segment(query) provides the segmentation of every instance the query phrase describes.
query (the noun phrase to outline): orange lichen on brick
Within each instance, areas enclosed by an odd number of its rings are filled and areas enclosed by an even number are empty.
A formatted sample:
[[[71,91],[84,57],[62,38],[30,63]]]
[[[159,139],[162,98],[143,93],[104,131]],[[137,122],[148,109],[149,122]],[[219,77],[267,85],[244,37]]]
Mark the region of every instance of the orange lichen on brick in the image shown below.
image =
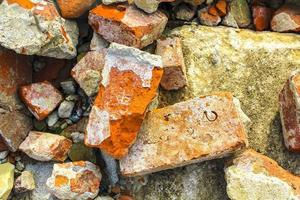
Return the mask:
[[[115,42],[129,46],[133,46],[139,48],[145,47],[154,41],[161,33],[167,21],[167,17],[163,13],[158,11],[150,15],[146,14],[135,7],[121,4],[117,5],[104,5],[102,4],[90,11],[89,19],[89,23],[98,34],[102,35],[104,39],[108,40],[110,42]]]
[[[210,6],[208,9],[209,14],[213,15],[214,16],[218,16],[218,14],[219,16],[218,11],[215,6]]]
[[[219,0],[215,6],[218,11],[218,12],[221,17],[225,16],[227,13],[227,4],[226,0]]]
[[[91,14],[94,14],[100,17],[106,18],[107,19],[116,21],[121,22],[121,21],[124,17],[126,12],[126,7],[118,6],[106,5],[102,4],[98,6],[90,11]]]
[[[69,180],[66,176],[58,175],[55,177],[55,186],[57,187],[61,187],[68,184],[69,182]]]
[[[140,127],[144,118],[147,107],[152,100],[156,95],[156,91],[161,79],[163,73],[163,69],[154,68],[152,76],[151,87],[149,88],[142,87],[142,81],[136,74],[130,71],[120,71],[116,68],[112,68],[110,75],[109,85],[105,88],[101,86],[97,97],[94,104],[101,109],[106,109],[112,115],[119,116],[117,120],[111,120],[110,127],[110,137],[103,141],[98,147],[114,157],[119,159],[127,154],[129,148],[134,142],[137,136]],[[117,104],[119,96],[115,94],[125,94],[131,100],[126,104]],[[128,116],[121,116],[126,115]]]
[[[26,9],[30,9],[34,7],[36,4],[34,3],[30,0],[6,0],[8,4],[13,4],[15,3]]]

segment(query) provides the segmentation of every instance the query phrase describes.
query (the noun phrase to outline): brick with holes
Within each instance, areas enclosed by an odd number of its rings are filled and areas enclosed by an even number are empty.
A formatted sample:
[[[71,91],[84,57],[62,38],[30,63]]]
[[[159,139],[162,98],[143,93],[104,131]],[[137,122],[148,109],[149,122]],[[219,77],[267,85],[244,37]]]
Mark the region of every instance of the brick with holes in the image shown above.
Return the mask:
[[[120,165],[121,173],[126,176],[136,176],[173,168],[207,160],[224,157],[247,146],[247,137],[240,116],[239,109],[237,109],[233,96],[229,93],[221,93],[213,95],[199,97],[163,108],[151,111],[147,116],[139,133],[139,137],[130,150],[128,155],[124,158],[120,160]]]

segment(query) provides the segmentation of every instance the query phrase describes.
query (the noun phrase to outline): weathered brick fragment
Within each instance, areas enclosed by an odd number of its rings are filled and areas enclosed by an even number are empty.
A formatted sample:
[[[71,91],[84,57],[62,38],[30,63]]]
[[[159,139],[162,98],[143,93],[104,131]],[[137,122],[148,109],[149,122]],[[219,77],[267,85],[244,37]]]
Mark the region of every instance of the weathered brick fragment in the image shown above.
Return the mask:
[[[101,73],[104,66],[104,60],[106,52],[105,50],[100,50],[102,51],[92,51],[87,53],[76,65],[72,70],[71,73],[72,76],[76,81],[79,85],[85,92],[88,96],[92,96],[98,92],[99,84],[101,81]]]
[[[37,118],[35,119],[41,120],[45,119],[57,106],[62,100],[62,96],[60,92],[50,83],[47,81],[43,81],[45,82],[34,83],[29,85],[23,86],[20,89],[20,97],[34,116]]]
[[[43,132],[31,131],[27,137],[22,143],[19,148],[22,151],[32,158],[41,161],[52,161],[50,160],[59,161],[63,161],[67,158],[67,154],[69,151],[72,145],[72,141],[62,136],[54,134],[48,133]]]
[[[300,71],[294,71],[289,78],[283,88],[279,95],[280,112],[283,131],[283,135],[286,147],[291,151],[295,151],[300,152],[300,122],[299,124],[300,116],[298,111],[300,108]]]
[[[9,149],[11,151],[15,152],[26,137],[31,129],[32,129],[32,122],[31,118],[18,111],[12,111],[14,112],[10,112],[0,113],[0,137],[1,137],[3,141]]]
[[[228,163],[228,165],[225,169],[225,175],[227,183],[227,193],[230,199],[235,200],[239,200],[270,199],[287,200],[294,199],[298,199],[300,195],[300,178],[291,174],[287,171],[282,168],[273,160],[269,158],[250,149],[237,156],[231,163]]]
[[[185,86],[186,84],[186,70],[183,56],[181,43],[181,39],[177,37],[173,37],[175,38],[167,38],[163,40],[158,40],[157,43],[156,54],[161,56],[162,57],[164,70],[163,76],[160,84],[164,89],[169,90],[176,90],[181,88]]]
[[[102,73],[102,79],[99,91],[90,115],[88,124],[86,129],[85,144],[94,147],[98,147],[115,158],[120,158],[126,155],[130,146],[134,143],[144,117],[148,106],[155,97],[163,73],[161,57],[144,52],[134,48],[112,43],[108,49],[105,59],[105,64]]]
[[[60,9],[63,18],[75,18],[79,17],[87,11],[92,5],[96,0],[57,0],[58,5]]]
[[[98,195],[101,178],[101,174],[98,167],[92,163],[87,161],[79,161],[77,162],[72,162],[60,164],[54,164],[52,173],[51,177],[47,181],[47,186],[53,195],[60,199],[93,199]]]
[[[93,28],[95,32],[103,36],[104,39],[110,42],[115,42],[121,44],[138,48],[142,48],[150,44],[160,36],[163,31],[165,27],[167,22],[167,18],[165,14],[159,11],[157,11],[151,14],[147,14],[140,10],[134,6],[120,5],[100,5],[90,11],[89,19],[89,23]]]
[[[141,175],[182,166],[203,161],[227,156],[227,155],[247,146],[247,137],[236,106],[233,101],[233,96],[229,93],[220,93],[215,95],[203,96],[149,112],[139,133],[139,137],[130,150],[128,155],[124,158],[120,160],[120,169],[122,174],[126,176],[132,176]]]

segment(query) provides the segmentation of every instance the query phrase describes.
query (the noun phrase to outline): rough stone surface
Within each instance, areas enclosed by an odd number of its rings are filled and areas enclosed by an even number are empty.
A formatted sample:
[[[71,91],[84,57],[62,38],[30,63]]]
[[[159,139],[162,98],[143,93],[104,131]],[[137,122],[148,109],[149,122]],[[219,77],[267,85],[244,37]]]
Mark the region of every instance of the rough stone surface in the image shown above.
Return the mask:
[[[167,22],[167,18],[165,14],[159,11],[157,11],[151,14],[147,14],[140,10],[134,6],[119,5],[109,6],[104,5],[100,5],[90,11],[89,18],[89,24],[93,27],[94,31],[102,36],[106,40],[110,42],[114,42],[129,46],[132,46],[138,48],[142,48],[150,44],[160,36],[163,31],[165,27]]]
[[[272,9],[264,6],[253,6],[252,9],[253,22],[255,26],[255,29],[258,31],[268,30],[269,28],[269,27],[273,12]]]
[[[29,132],[32,128],[32,121],[30,117],[24,114],[17,111],[13,111],[15,112],[10,112],[0,113],[0,137],[9,149],[9,150],[14,152],[18,150],[19,146],[23,141],[25,139]]]
[[[34,178],[32,172],[28,171],[24,171],[16,180],[15,182],[14,191],[17,193],[21,193],[30,191],[35,189],[35,183]]]
[[[122,45],[113,42],[108,49],[105,59],[105,64],[102,73],[102,79],[98,95],[89,117],[89,121],[86,129],[85,144],[92,147],[98,147],[115,158],[120,158],[126,155],[130,146],[134,143],[139,129],[144,118],[147,107],[155,97],[157,93],[157,89],[163,73],[161,56],[153,55],[139,50],[135,48]]]
[[[14,181],[14,165],[13,165],[9,163],[4,163],[6,164],[0,164],[0,199],[3,200],[7,200],[10,193],[13,187]]]
[[[242,121],[241,121],[233,100],[233,96],[229,93],[221,93],[216,95],[198,97],[193,99],[160,109],[154,110],[148,114],[141,128],[138,139],[130,150],[128,155],[120,161],[120,169],[122,174],[126,176],[136,176],[178,167],[207,160],[223,157],[247,146],[247,138]]]
[[[0,45],[9,49],[11,49],[21,54],[46,56],[60,58],[65,58],[69,59],[76,56],[76,49],[78,33],[76,22],[66,20],[60,17],[52,1],[38,0],[40,1],[22,0],[4,0],[0,5],[0,14],[1,12],[0,21]]]
[[[57,3],[60,9],[63,18],[75,18],[79,17],[87,11],[92,5],[92,4],[96,2],[96,0],[57,0]]]
[[[83,90],[84,90],[87,95],[90,96],[94,95],[98,92],[99,86],[100,81],[101,82],[102,78],[101,76],[102,70],[104,66],[104,60],[106,52],[107,51],[102,50],[100,51],[92,51],[87,53],[76,65],[72,70],[71,73],[72,76]]]
[[[274,13],[271,23],[271,28],[273,31],[282,32],[287,32],[291,31],[296,32],[300,32],[300,5],[290,5],[288,4],[281,7]]]
[[[7,110],[13,110],[18,109],[22,107],[22,105],[18,97],[17,90],[22,85],[31,83],[32,77],[32,71],[30,61],[26,56],[18,55],[12,51],[0,47],[0,108]]]
[[[299,110],[300,96],[300,71],[294,71],[289,78],[283,88],[279,95],[280,112],[282,125],[283,135],[286,147],[291,151],[295,151],[299,152],[300,150],[300,133],[299,114],[297,111]]]
[[[229,12],[232,17],[238,26],[238,27],[243,28],[248,26],[251,22],[251,14],[248,4],[247,0],[231,0],[229,4]]]
[[[250,147],[274,159],[282,166],[292,172],[299,174],[300,164],[300,158],[298,154],[289,153],[284,145],[280,120],[278,101],[278,95],[290,74],[300,63],[300,36],[295,34],[286,34],[263,32],[255,32],[247,30],[240,30],[223,27],[185,26],[174,30],[173,34],[182,38],[183,44],[183,52],[187,70],[188,87],[182,90],[172,92],[168,91],[160,91],[159,100],[161,107],[206,94],[219,91],[228,91],[233,93],[241,102],[242,109],[252,121],[246,126]],[[223,160],[220,159],[153,174],[148,176],[148,182],[144,185],[136,185],[131,188],[136,200],[169,199],[179,200],[183,199],[196,200],[227,200],[226,187],[223,171]]]
[[[43,81],[45,82],[34,83],[29,85],[21,86],[20,89],[20,97],[25,104],[33,115],[34,115],[36,119],[41,120],[45,119],[57,106],[62,100],[62,96],[60,92],[50,83],[47,81]]]
[[[258,153],[253,150],[247,150],[235,158],[233,160],[231,165],[225,168],[225,175],[227,183],[227,191],[228,195],[231,200],[240,200],[269,199],[284,200],[299,199],[300,193],[300,177],[292,175],[287,171],[282,168],[273,160],[263,155]]]
[[[169,90],[176,90],[182,88],[186,85],[186,74],[185,76],[186,70],[182,50],[181,39],[176,37],[174,38],[168,38],[160,40],[157,41],[156,54],[161,56],[162,57],[164,72],[160,84],[164,89]]]
[[[87,161],[80,161],[78,162],[74,162],[59,164],[54,164],[53,171],[51,177],[47,181],[47,185],[50,190],[57,198],[62,199],[79,199],[83,200],[92,199],[96,197],[98,193],[101,179],[101,174],[99,168],[94,164]]]
[[[184,4],[181,4],[174,9],[174,14],[176,19],[189,21],[190,20],[194,17],[196,12],[196,8],[183,3]]]
[[[67,158],[67,154],[69,151],[72,145],[72,141],[62,136],[57,135],[55,134],[47,133],[43,132],[31,131],[27,137],[24,141],[20,146],[19,149],[25,153],[30,157],[36,160],[43,161],[52,161],[50,160],[59,161],[63,161]]]
[[[185,2],[190,4],[194,6],[197,6],[202,4],[206,1],[204,0],[182,0]]]

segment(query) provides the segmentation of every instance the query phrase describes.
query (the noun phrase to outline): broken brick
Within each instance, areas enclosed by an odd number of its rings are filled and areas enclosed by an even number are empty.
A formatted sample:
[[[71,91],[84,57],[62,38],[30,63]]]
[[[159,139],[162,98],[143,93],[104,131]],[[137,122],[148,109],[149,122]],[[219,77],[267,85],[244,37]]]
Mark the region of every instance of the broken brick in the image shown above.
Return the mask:
[[[300,71],[294,71],[289,78],[283,88],[279,95],[280,112],[283,132],[284,142],[285,140],[285,146],[291,151],[295,151],[300,152],[300,130],[299,115],[298,110],[300,107]]]
[[[134,48],[112,43],[108,49],[105,59],[105,64],[102,73],[102,79],[99,91],[90,115],[86,130],[85,141],[85,145],[93,147],[98,147],[113,157],[118,159],[126,155],[129,147],[133,144],[145,115],[148,106],[155,97],[157,93],[157,89],[163,73],[161,57],[144,52]]]
[[[140,130],[138,139],[131,148],[127,156],[120,160],[120,169],[122,174],[126,176],[136,176],[173,168],[182,166],[198,162],[224,157],[247,146],[247,136],[237,108],[230,93],[220,93],[215,95],[197,97],[193,99],[149,112]]]
[[[50,83],[47,81],[43,81],[45,82],[34,83],[29,85],[23,86],[20,89],[20,97],[25,104],[33,115],[37,118],[35,119],[41,120],[45,119],[57,106],[62,100],[62,96],[58,90]]]
[[[54,134],[43,132],[31,131],[24,141],[22,143],[19,148],[19,149],[25,153],[30,157],[36,160],[43,161],[51,161],[51,160],[64,162],[63,161],[67,158],[67,153],[68,153],[72,145],[72,141],[62,136]]]
[[[272,16],[272,9],[267,7],[261,6],[253,6],[252,8],[253,22],[256,30],[259,31],[268,30],[269,28],[270,23]]]
[[[102,4],[90,11],[89,18],[89,24],[93,27],[94,31],[102,36],[106,40],[110,42],[115,42],[121,44],[138,48],[142,48],[150,44],[154,41],[160,36],[163,31],[165,27],[167,22],[167,18],[165,14],[159,11],[157,11],[151,14],[147,14],[140,10],[134,6],[120,5],[111,5],[107,6]]]
[[[46,184],[49,189],[53,195],[60,199],[94,199],[97,195],[99,191],[101,176],[100,170],[97,166],[90,162],[86,161],[79,161],[77,162],[73,162],[58,164],[54,164],[52,173],[51,177],[47,180]]]
[[[227,193],[230,199],[241,199],[245,200],[262,199],[276,199],[280,200],[287,199],[297,199],[300,195],[300,178],[290,173],[278,165],[275,161],[268,157],[249,149],[237,156],[230,162],[229,162],[225,168],[225,176],[227,184]]]
[[[72,70],[71,73],[72,76],[88,96],[92,96],[98,92],[99,84],[101,80],[101,75],[104,64],[105,50],[100,50],[102,51],[92,51],[87,53],[76,65]]]
[[[92,5],[96,0],[57,0],[57,3],[60,9],[63,18],[75,18],[79,17],[87,11]]]
[[[156,54],[161,56],[162,57],[164,73],[162,79],[160,83],[162,87],[163,88],[167,90],[176,90],[181,88],[185,86],[187,81],[186,78],[186,71],[182,50],[181,39],[176,37],[174,38],[167,38],[163,40],[157,40]]]
[[[21,102],[18,97],[18,88],[22,85],[31,83],[32,79],[32,71],[30,61],[28,57],[14,53],[15,52],[0,47],[0,107],[6,110],[15,110],[21,108],[22,106]]]
[[[0,137],[9,149],[9,150],[14,152],[18,150],[20,144],[21,144],[28,134],[32,127],[32,121],[30,117],[18,111],[14,111],[12,112],[7,112],[0,114]]]
[[[300,32],[300,6],[295,5],[291,5],[287,4],[288,5],[284,5],[281,7],[275,12],[271,21],[271,28],[273,31],[280,32]]]

